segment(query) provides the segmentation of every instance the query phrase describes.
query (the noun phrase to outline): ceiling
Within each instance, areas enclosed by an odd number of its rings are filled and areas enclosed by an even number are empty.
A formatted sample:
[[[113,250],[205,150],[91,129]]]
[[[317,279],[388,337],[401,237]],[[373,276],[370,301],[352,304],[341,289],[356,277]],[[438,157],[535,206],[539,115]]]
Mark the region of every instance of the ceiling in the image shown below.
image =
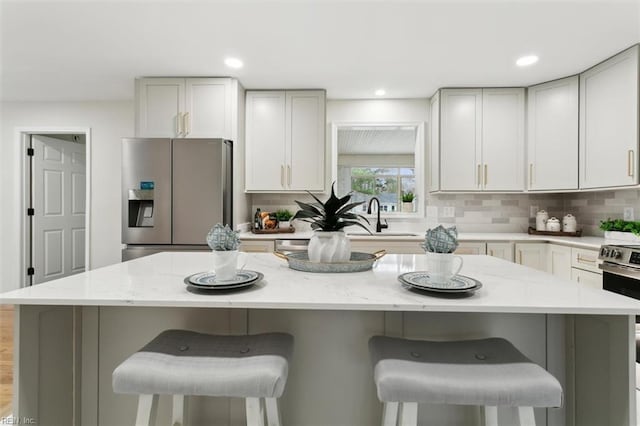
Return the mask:
[[[135,76],[236,76],[246,88],[326,88],[329,99],[372,98],[375,89],[385,87],[388,98],[428,97],[440,86],[522,86],[577,73],[640,40],[640,0],[449,0],[385,0],[299,0],[273,1],[261,0],[158,0],[112,1],[0,0],[1,70],[1,95],[3,100],[132,100]],[[516,68],[515,58],[533,52],[541,58],[538,64],[528,68]],[[227,55],[244,59],[245,67],[237,72],[226,68],[222,61]]]

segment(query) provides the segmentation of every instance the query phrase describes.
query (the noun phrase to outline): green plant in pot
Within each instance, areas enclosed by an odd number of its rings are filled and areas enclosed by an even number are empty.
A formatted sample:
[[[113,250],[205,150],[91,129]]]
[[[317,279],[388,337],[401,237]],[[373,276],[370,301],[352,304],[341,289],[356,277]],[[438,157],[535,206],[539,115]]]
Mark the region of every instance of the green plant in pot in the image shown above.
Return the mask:
[[[414,193],[412,192],[404,192],[402,195],[402,211],[405,212],[413,212],[414,210],[413,201],[415,197]]]
[[[288,228],[291,226],[290,221],[293,216],[292,212],[286,209],[280,209],[275,212],[275,213],[277,220],[278,218],[279,227],[282,228]]]
[[[353,208],[364,203],[364,201],[350,203],[351,193],[339,198],[335,194],[333,185],[332,185],[330,198],[324,203],[314,195],[307,191],[314,199],[315,203],[296,202],[300,208],[292,218],[310,223],[314,233],[309,243],[308,249],[309,261],[321,263],[344,262],[349,261],[351,252],[350,243],[344,232],[345,227],[354,225],[362,227],[370,233],[370,231],[361,221],[369,222],[364,216],[350,212]]]

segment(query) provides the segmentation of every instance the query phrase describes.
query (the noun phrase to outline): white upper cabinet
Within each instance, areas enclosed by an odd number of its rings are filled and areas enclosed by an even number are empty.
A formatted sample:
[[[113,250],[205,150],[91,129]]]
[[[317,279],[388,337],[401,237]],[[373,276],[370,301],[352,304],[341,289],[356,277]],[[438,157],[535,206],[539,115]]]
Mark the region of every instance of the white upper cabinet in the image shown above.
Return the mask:
[[[303,90],[301,91],[246,91],[246,191],[256,192],[265,191],[281,192],[286,191],[325,191],[325,91]]]
[[[440,191],[440,154],[439,150],[440,132],[440,93],[436,92],[430,101],[430,120],[428,124],[429,126],[429,162],[430,166],[429,175],[429,192]]]
[[[457,191],[480,190],[481,186],[480,166],[481,160],[482,114],[482,89],[442,89],[440,99],[441,104],[440,123],[440,189],[446,191]]]
[[[232,128],[232,90],[230,78],[141,78],[136,80],[136,137],[148,137],[231,138]]]
[[[638,184],[638,78],[638,47],[637,45],[580,74],[580,188],[601,188],[626,186]]]
[[[578,188],[578,94],[579,83],[578,75],[530,87],[528,89],[528,189],[533,191],[540,190],[569,190]]]
[[[524,187],[524,89],[519,88],[495,89],[442,89],[440,100],[440,190],[445,191],[522,191]]]

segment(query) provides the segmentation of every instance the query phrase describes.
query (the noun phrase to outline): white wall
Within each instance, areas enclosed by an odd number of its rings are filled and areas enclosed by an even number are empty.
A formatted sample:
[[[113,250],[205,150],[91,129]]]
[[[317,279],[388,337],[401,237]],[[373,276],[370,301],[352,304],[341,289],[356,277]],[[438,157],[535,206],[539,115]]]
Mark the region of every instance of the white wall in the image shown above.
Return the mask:
[[[327,100],[327,123],[338,122],[419,122],[428,121],[429,113],[429,99],[425,98],[419,99],[384,99],[362,100]]]
[[[91,155],[90,162],[92,174],[91,189],[91,235],[90,260],[92,269],[119,262],[121,254],[120,203],[121,137],[134,136],[134,108],[132,100],[115,102],[6,102],[2,104],[0,152],[0,166],[1,174],[0,199],[2,203],[0,210],[0,291],[7,291],[19,287],[23,271],[20,270],[20,218],[23,213],[20,208],[21,190],[20,186],[21,144],[16,132],[20,128],[91,128]]]

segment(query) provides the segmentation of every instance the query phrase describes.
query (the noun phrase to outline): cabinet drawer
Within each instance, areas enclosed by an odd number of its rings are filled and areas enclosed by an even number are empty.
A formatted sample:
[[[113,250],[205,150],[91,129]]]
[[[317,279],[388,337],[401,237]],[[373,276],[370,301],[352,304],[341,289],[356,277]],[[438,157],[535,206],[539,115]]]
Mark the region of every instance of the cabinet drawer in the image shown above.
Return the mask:
[[[577,268],[601,274],[601,270],[598,268],[598,264],[601,263],[598,259],[598,250],[593,250],[576,248],[572,248],[571,251],[572,252],[571,265],[573,268]]]
[[[597,273],[591,272],[584,270],[575,268],[571,268],[571,277],[572,281],[578,282],[582,285],[588,286],[599,289],[602,289],[602,275]]]
[[[248,241],[244,240],[246,241],[241,241],[241,246],[240,244],[239,250],[243,252],[270,253],[274,251],[274,241],[272,240],[259,241],[253,240]]]
[[[487,255],[487,248],[486,243],[482,242],[461,242],[458,247],[455,251],[455,254],[460,255]]]
[[[368,240],[370,241],[351,241],[351,250],[354,251],[368,253],[374,253],[381,250],[385,250],[387,254],[424,254],[424,250],[420,246],[420,242],[418,241],[374,241]]]

